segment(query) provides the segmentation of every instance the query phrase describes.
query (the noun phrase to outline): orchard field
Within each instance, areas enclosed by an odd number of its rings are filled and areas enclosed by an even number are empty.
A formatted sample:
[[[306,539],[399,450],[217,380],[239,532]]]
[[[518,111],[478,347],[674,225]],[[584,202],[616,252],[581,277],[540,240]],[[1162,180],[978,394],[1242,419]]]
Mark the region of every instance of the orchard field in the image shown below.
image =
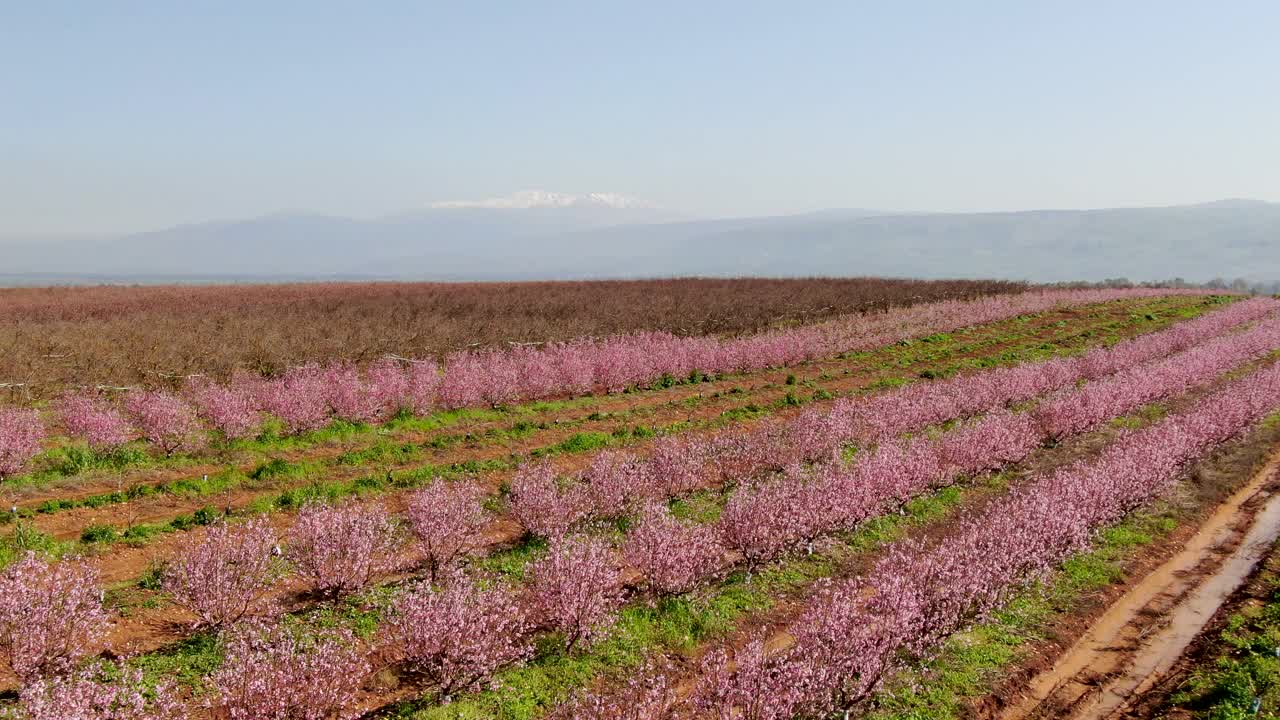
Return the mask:
[[[0,652],[0,718],[466,719],[1110,717],[1169,704],[1156,695],[1200,629],[1178,618],[1191,597],[1211,614],[1249,574],[1268,521],[1280,436],[1280,300],[1157,289],[1042,289],[1006,284],[862,280],[678,281],[491,286],[395,285],[5,291],[8,389],[0,420]],[[1132,639],[1122,653],[1089,641],[1104,628]],[[1111,662],[1105,683],[1087,670]]]
[[[730,335],[925,302],[1016,292],[1027,288],[1023,283],[996,281],[922,281],[867,278],[807,279],[708,279],[511,283],[346,283],[207,286],[0,288],[0,384],[8,384],[11,396],[50,400],[68,389],[101,385],[181,388],[190,375],[225,380],[237,370],[276,376],[298,365],[345,360],[362,366],[389,355],[420,359],[442,359],[451,352],[563,341],[641,331],[661,331],[683,336]]]

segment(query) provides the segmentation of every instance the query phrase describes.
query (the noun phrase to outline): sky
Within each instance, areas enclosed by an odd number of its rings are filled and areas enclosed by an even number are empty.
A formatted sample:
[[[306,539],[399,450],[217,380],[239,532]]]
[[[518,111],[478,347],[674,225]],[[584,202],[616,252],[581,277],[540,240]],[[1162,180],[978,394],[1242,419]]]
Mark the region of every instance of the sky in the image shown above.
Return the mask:
[[[850,2],[412,2],[240,1],[129,2],[0,0],[0,235],[109,234],[295,209],[367,218],[422,207],[433,201],[497,196],[523,189],[623,193],[696,215],[761,215],[840,207],[942,211],[1162,205],[1244,196],[1280,202],[1279,3],[1269,0],[1231,2]]]

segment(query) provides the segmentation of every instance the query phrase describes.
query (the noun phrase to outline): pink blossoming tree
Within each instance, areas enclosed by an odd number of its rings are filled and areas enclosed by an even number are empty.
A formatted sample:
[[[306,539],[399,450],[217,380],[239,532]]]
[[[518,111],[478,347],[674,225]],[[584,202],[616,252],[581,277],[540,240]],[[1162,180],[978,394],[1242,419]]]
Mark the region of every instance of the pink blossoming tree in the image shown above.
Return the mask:
[[[287,533],[287,558],[315,592],[328,596],[347,594],[364,588],[378,575],[397,567],[401,539],[385,510],[377,505],[352,504],[338,506],[311,504],[304,507]]]
[[[190,545],[171,562],[162,579],[162,586],[177,604],[197,616],[200,625],[221,628],[236,622],[258,610],[258,602],[270,589],[282,572],[276,533],[264,517],[238,525],[231,525],[224,521],[210,526],[200,542]]]
[[[146,439],[166,454],[171,454],[179,450],[192,449],[199,446],[203,441],[200,425],[193,408],[179,397],[164,391],[132,391],[126,397],[124,404]]]
[[[249,621],[230,630],[225,637],[225,661],[211,678],[215,693],[213,704],[215,716],[229,720],[346,720],[360,715],[353,702],[370,669],[365,648],[347,630],[327,630],[315,635],[304,636],[281,625]]]
[[[712,576],[723,564],[724,547],[720,544],[715,526],[681,522],[672,516],[666,505],[651,502],[642,512],[638,520],[628,533],[622,548],[623,559],[630,566],[642,572],[651,591],[658,596],[673,595],[687,592]]]
[[[188,715],[171,687],[163,683],[149,690],[143,688],[143,672],[126,668],[112,662],[104,662],[63,676],[57,676],[28,684],[22,689],[18,705],[10,715],[0,711],[0,717],[15,720],[180,720]]]
[[[601,540],[583,537],[556,539],[546,555],[531,567],[528,601],[536,621],[545,627],[563,633],[566,651],[571,651],[580,644],[588,643],[598,637],[622,599],[620,571],[613,548]]]
[[[562,485],[551,463],[541,462],[520,467],[510,483],[510,502],[511,512],[524,527],[536,536],[552,539],[563,536],[577,523],[587,517],[591,507],[589,489],[575,479]]]
[[[36,410],[8,409],[0,409],[0,478],[21,472],[28,462],[41,451],[41,443],[45,436],[45,429]]]
[[[424,557],[424,561],[433,584],[445,577],[464,555],[478,546],[482,539],[481,533],[489,519],[481,504],[482,492],[472,481],[450,482],[437,478],[433,483],[413,494],[409,499],[407,517]]]
[[[186,393],[198,409],[200,415],[226,438],[231,440],[255,436],[261,428],[262,418],[255,399],[246,383],[234,381],[225,386],[203,379],[197,379],[188,383]]]
[[[532,652],[527,637],[528,627],[523,610],[512,593],[500,586],[481,590],[465,577],[454,577],[441,591],[422,584],[401,595],[394,603],[384,638],[392,657],[429,679],[439,690],[442,700],[447,703],[455,694],[484,687],[499,668],[524,660]]]
[[[96,572],[80,561],[62,561],[50,563],[29,554],[0,573],[0,653],[18,677],[28,682],[44,676],[69,670],[75,662],[95,651],[105,629],[107,617],[102,607],[102,594]]]
[[[84,438],[93,450],[103,452],[112,451],[128,442],[131,436],[131,430],[127,421],[119,411],[106,401],[94,395],[69,393],[61,398],[57,404],[57,408],[64,426],[70,434]]]

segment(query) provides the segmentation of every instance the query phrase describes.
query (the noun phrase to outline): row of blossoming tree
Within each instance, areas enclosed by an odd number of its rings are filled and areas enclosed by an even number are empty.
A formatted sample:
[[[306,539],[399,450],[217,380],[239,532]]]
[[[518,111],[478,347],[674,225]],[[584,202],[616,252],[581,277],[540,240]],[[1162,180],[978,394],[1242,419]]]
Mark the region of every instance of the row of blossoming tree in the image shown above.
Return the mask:
[[[1238,381],[1187,411],[1170,417],[1146,429],[1125,434],[1095,460],[1081,462],[1039,478],[963,519],[955,530],[937,540],[905,540],[890,547],[868,575],[829,584],[786,630],[795,641],[785,652],[769,653],[761,639],[735,653],[715,652],[707,660],[691,701],[713,717],[743,720],[781,720],[796,717],[820,717],[854,708],[909,658],[922,656],[951,635],[1001,606],[1013,592],[1038,579],[1070,555],[1088,548],[1096,531],[1168,491],[1188,465],[1214,447],[1244,431],[1280,406],[1280,367],[1274,366]],[[638,683],[629,697],[593,698],[597,706],[634,709],[638,700],[649,704],[639,716],[661,718],[675,699],[667,692],[643,694],[639,688],[669,686],[669,682]],[[601,717],[634,717],[616,712]]]
[[[276,379],[240,373],[224,384],[193,377],[180,394],[162,390],[131,390],[118,403],[93,390],[68,394],[54,405],[58,422],[69,436],[81,439],[96,451],[109,452],[140,436],[164,454],[199,448],[212,438],[235,439],[258,435],[266,415],[277,418],[289,434],[318,429],[337,419],[365,423],[384,421],[400,413],[426,414],[432,410],[506,404],[601,391],[613,392],[698,373],[718,374],[790,365],[851,350],[872,349],[905,339],[1067,306],[1190,291],[1129,289],[1125,290],[1060,290],[920,305],[737,338],[680,337],[664,333],[643,333],[597,339],[588,338],[543,346],[453,353],[440,365],[433,361],[379,360],[363,370],[350,362],[294,367]],[[27,409],[0,410],[0,477],[20,472],[40,450],[48,432],[40,413]]]
[[[419,674],[445,697],[483,685],[496,669],[528,658],[534,630],[556,631],[570,651],[598,636],[623,598],[624,567],[640,573],[636,586],[656,596],[686,592],[739,564],[758,565],[898,506],[914,495],[970,474],[1021,459],[1043,439],[1082,431],[1094,425],[1074,422],[1059,430],[1036,413],[1001,412],[1003,404],[1059,389],[1043,409],[1079,397],[1096,425],[1098,403],[1108,406],[1106,418],[1209,381],[1222,372],[1280,345],[1280,324],[1273,318],[1241,333],[1214,338],[1239,323],[1227,311],[1075,359],[991,372],[983,385],[961,378],[893,393],[801,414],[793,424],[693,441],[669,440],[647,459],[605,452],[578,478],[556,479],[545,466],[527,467],[513,483],[512,511],[533,532],[551,537],[551,550],[530,568],[525,586],[479,585],[459,573],[460,560],[483,543],[483,531],[492,522],[475,484],[437,482],[411,498],[407,519],[423,579],[400,593],[371,648],[342,631],[298,632],[262,619],[282,573],[290,566],[317,595],[335,596],[358,591],[405,562],[404,542],[389,516],[375,506],[308,506],[281,539],[265,520],[212,527],[203,541],[180,555],[164,576],[163,588],[200,623],[222,632],[227,661],[211,679],[218,711],[229,717],[326,717],[350,707],[363,679],[375,665],[394,662]],[[179,711],[168,687],[139,690],[136,673],[79,662],[97,647],[106,619],[90,566],[74,561],[50,564],[31,557],[8,569],[0,580],[0,648],[24,684],[20,718],[66,717],[47,708],[84,706],[85,717],[170,717]],[[661,501],[704,484],[727,481],[738,484],[718,522],[703,526],[676,520]],[[586,519],[631,514],[636,520],[621,547],[571,532]],[[984,412],[991,414],[935,438],[897,439],[896,434],[944,419]],[[1275,371],[1232,389],[1250,397],[1250,414],[1267,402]],[[1140,395],[1096,392],[1095,386],[1152,377]],[[876,444],[850,464],[831,453],[847,441]],[[888,423],[878,413],[891,407],[925,409]],[[94,708],[132,708],[116,715],[93,715]],[[1077,389],[1071,386],[1083,376],[1097,380]],[[764,469],[782,469],[782,474],[762,479]]]

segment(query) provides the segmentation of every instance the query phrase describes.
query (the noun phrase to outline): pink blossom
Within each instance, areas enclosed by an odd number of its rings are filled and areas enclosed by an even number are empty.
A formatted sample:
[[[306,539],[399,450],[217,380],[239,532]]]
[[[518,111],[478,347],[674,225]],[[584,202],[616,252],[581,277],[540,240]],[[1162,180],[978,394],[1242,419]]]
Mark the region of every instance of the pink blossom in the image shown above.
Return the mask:
[[[287,558],[316,592],[326,595],[338,595],[354,592],[367,586],[375,577],[396,568],[401,543],[395,528],[385,510],[379,506],[350,504],[339,506],[311,504],[302,509],[287,534]]]
[[[653,383],[666,376],[683,378],[696,371],[716,374],[790,365],[853,350],[871,349],[922,336],[1059,308],[1124,299],[1196,293],[1190,290],[1130,289],[1032,291],[1021,294],[922,304],[734,338],[680,337],[659,331],[599,338],[583,338],[536,347],[455,352],[446,357],[442,372],[432,360],[413,361],[403,370],[390,358],[372,364],[362,379],[354,367],[340,363],[325,369],[313,364],[292,368],[276,380],[248,382],[236,378],[225,388],[233,393],[197,400],[202,415],[229,437],[247,436],[257,428],[256,417],[246,408],[246,389],[252,387],[252,405],[281,419],[290,434],[324,427],[332,413],[353,421],[383,420],[407,406],[420,415],[436,407],[454,408],[506,404],[601,390],[612,392]],[[931,424],[942,414],[971,415],[1005,389],[1026,399],[1048,384],[1063,387],[1068,375],[1091,379],[1112,373],[1115,359],[1132,364],[1134,358],[1151,359],[1190,347],[1228,328],[1258,319],[1278,307],[1275,300],[1261,298],[1238,303],[1159,334],[1160,340],[1134,346],[1131,358],[1116,358],[1097,350],[1076,361],[1056,360],[1038,367],[996,371],[970,383],[969,392],[914,398],[911,391],[878,407],[856,414],[865,425],[858,432],[875,440],[890,436],[900,424]],[[802,442],[789,447],[824,455],[828,450]]]
[[[225,661],[211,678],[215,690],[214,707],[219,716],[232,720],[342,720],[358,717],[361,713],[353,706],[356,695],[370,670],[364,650],[350,632],[338,629],[323,631],[315,636],[303,637],[278,624],[269,625],[255,621],[242,623],[225,634]]]
[[[571,651],[580,643],[589,643],[600,635],[605,624],[622,599],[620,573],[614,551],[601,540],[582,537],[556,539],[547,554],[530,568],[529,603],[534,619],[544,627],[563,633],[566,651]]]
[[[0,573],[0,652],[16,675],[27,682],[52,674],[68,670],[80,659],[94,652],[105,631],[107,617],[102,607],[102,593],[96,572],[81,561],[47,562],[29,554]]]
[[[705,456],[712,461],[716,473],[725,483],[747,478],[766,472],[779,470],[786,462],[787,455],[784,436],[777,424],[766,422],[747,428],[736,427],[716,433],[706,441]]]
[[[664,712],[675,702],[675,693],[666,673],[651,664],[630,673],[624,685],[610,693],[585,693],[550,715],[552,720],[653,720],[664,716]]]
[[[110,451],[121,446],[129,441],[131,433],[128,423],[122,415],[108,403],[95,395],[69,393],[59,400],[57,406],[63,425],[71,435],[83,437],[91,448],[97,451]]]
[[[902,621],[903,614],[892,612],[887,599],[868,604],[866,599],[870,591],[862,581],[821,584],[812,595],[815,599],[801,621],[794,622],[789,629],[793,636],[795,649],[786,661],[821,669],[821,675],[811,675],[826,681],[810,688],[819,703],[828,698],[834,707],[847,707],[868,697],[902,664],[898,643],[905,629],[895,624]],[[902,595],[894,595],[893,603],[901,603]]]
[[[320,428],[329,422],[328,390],[320,368],[314,364],[289,369],[279,378],[262,383],[258,389],[257,402],[262,409],[280,419],[291,434]]]
[[[464,555],[478,546],[481,532],[490,519],[481,504],[482,491],[471,481],[450,482],[437,478],[433,483],[415,493],[409,498],[407,515],[410,526],[417,539],[433,584],[444,574],[449,572]]]
[[[0,478],[21,472],[28,462],[41,451],[41,443],[45,436],[45,429],[36,410],[0,409]]]
[[[702,443],[677,436],[664,436],[654,441],[650,454],[647,459],[650,474],[662,485],[667,497],[678,497],[686,495],[705,484],[707,471],[705,467],[707,460]]]
[[[890,547],[869,577],[833,584],[816,596],[810,610],[787,631],[796,639],[796,649],[774,655],[749,653],[737,670],[723,658],[694,693],[706,710],[734,718],[798,712],[818,715],[849,706],[871,693],[906,654],[926,652],[955,630],[997,607],[1010,592],[1089,544],[1093,531],[1166,491],[1194,458],[1251,426],[1280,405],[1280,366],[1271,366],[1211,395],[1191,410],[1140,431],[1126,433],[1098,459],[1045,475],[961,523],[962,530],[933,545],[904,541]],[[982,389],[982,403],[955,400],[951,412],[978,411],[987,402],[994,412],[934,438],[890,439],[844,463],[837,456],[809,467],[790,467],[779,477],[746,485],[735,493],[718,524],[728,543],[758,562],[794,548],[820,533],[853,527],[961,474],[986,471],[1023,458],[1043,437],[1032,416],[999,410],[1012,394],[1054,389],[1062,382],[1074,385],[1073,375],[1056,364],[1042,384],[1018,381]],[[1203,323],[1192,340],[1208,342],[1170,356],[1149,357],[1150,348],[1168,347],[1169,340],[1155,334],[1116,345],[1108,366],[1119,372],[1148,363],[1162,366],[1176,382],[1204,384],[1219,377],[1205,372],[1200,346],[1240,359],[1258,345],[1248,331],[1214,341],[1211,330],[1231,326]],[[751,702],[778,675],[802,693],[758,706]],[[1098,412],[1103,416],[1124,411],[1129,401],[1123,395]],[[1063,391],[1062,398],[1088,391],[1088,385]],[[851,402],[834,406],[833,415],[858,406]],[[775,442],[773,434],[754,435],[765,445]],[[969,386],[944,382],[948,392]],[[738,457],[750,455],[734,446]]]
[[[439,401],[438,394],[442,379],[438,366],[434,361],[426,360],[420,360],[410,363],[407,373],[409,406],[416,415],[425,415],[436,407]]]
[[[484,404],[489,373],[484,361],[485,356],[470,352],[459,352],[451,354],[446,358],[444,374],[437,388],[437,397],[439,405],[448,409],[478,406]]]
[[[989,415],[978,421],[943,434],[938,442],[942,462],[949,466],[949,472],[971,475],[993,470],[1022,460],[1041,444],[1043,438],[1035,419],[1027,414],[1017,414],[1000,411]]]
[[[804,509],[792,502],[795,496],[793,485],[785,482],[775,482],[741,488],[729,498],[716,524],[722,545],[741,554],[750,569],[777,558],[800,542],[806,522]]]
[[[378,409],[378,419],[387,419],[404,410],[413,411],[416,404],[412,388],[411,376],[396,360],[385,358],[375,362],[368,368],[367,375],[368,392],[373,403]]]
[[[786,656],[770,658],[761,642],[754,642],[736,652],[731,660],[724,651],[712,651],[703,663],[703,675],[697,687],[694,702],[699,708],[722,720],[789,720],[802,713],[813,695],[810,675],[815,669],[808,663],[791,662]]]
[[[209,526],[201,541],[187,547],[175,557],[164,574],[162,586],[177,604],[196,615],[200,624],[215,627],[227,626],[253,613],[260,598],[269,591],[280,573],[276,533],[264,517],[238,525],[232,525],[222,522]]]
[[[198,447],[203,440],[196,415],[192,407],[176,395],[163,391],[132,391],[126,397],[124,404],[146,439],[167,454],[180,450]]]
[[[1035,412],[1046,433],[1054,437],[1087,431],[1097,427],[1111,417],[1128,412],[1148,403],[1185,392],[1191,388],[1208,382],[1225,372],[1243,363],[1264,357],[1280,345],[1280,318],[1272,317],[1240,333],[1215,338],[1152,363],[1128,366],[1109,377],[1091,382],[1083,387],[1050,400]]]
[[[535,535],[546,538],[562,537],[575,524],[587,516],[590,509],[590,499],[587,489],[577,482],[570,482],[563,485],[558,481],[554,468],[545,462],[520,467],[510,483],[510,502],[511,512],[522,525]]]
[[[355,366],[351,363],[341,362],[329,365],[321,372],[321,378],[326,391],[325,398],[333,415],[340,419],[358,423],[366,423],[385,417],[385,408],[381,399],[363,379]]]
[[[443,590],[434,590],[424,584],[408,591],[395,600],[385,629],[385,640],[393,656],[423,675],[438,687],[444,702],[448,702],[454,694],[484,687],[497,669],[522,661],[532,653],[526,635],[528,629],[521,606],[510,592],[500,587],[480,590],[463,576],[450,581]]]
[[[225,386],[207,380],[197,379],[188,384],[186,392],[198,409],[200,415],[227,439],[238,439],[255,435],[261,427],[261,416],[254,399],[243,381],[235,381]]]
[[[657,497],[665,493],[660,481],[651,471],[649,465],[626,453],[604,451],[597,454],[584,474],[592,515],[598,518],[611,518],[625,515],[640,499]]]
[[[1095,531],[1170,490],[1191,463],[1221,443],[1243,432],[1280,406],[1280,365],[1257,371],[1202,400],[1190,410],[1168,417],[1145,429],[1124,433],[1098,457],[1044,474],[963,519],[957,530],[936,541],[902,540],[890,546],[868,576],[831,584],[816,596],[810,607],[788,630],[796,643],[795,649],[772,657],[752,651],[731,670],[721,659],[714,672],[700,682],[694,697],[709,698],[702,706],[728,717],[753,717],[781,703],[782,712],[827,712],[848,707],[871,692],[902,655],[925,653],[959,629],[999,607],[1013,590],[1043,575],[1072,554],[1087,548]],[[780,674],[788,678],[785,691],[773,696],[770,680]],[[752,698],[768,698],[763,710],[752,704]]]
[[[687,592],[712,576],[723,564],[724,549],[719,542],[715,527],[682,522],[673,517],[664,504],[652,503],[645,508],[636,524],[629,531],[622,548],[622,556],[627,564],[643,573],[651,590],[658,595],[673,595]]]
[[[16,720],[179,720],[187,715],[171,686],[163,682],[150,690],[142,691],[143,676],[141,671],[129,669],[112,662],[104,662],[67,675],[58,676],[28,684],[22,689],[16,714],[2,716]]]

